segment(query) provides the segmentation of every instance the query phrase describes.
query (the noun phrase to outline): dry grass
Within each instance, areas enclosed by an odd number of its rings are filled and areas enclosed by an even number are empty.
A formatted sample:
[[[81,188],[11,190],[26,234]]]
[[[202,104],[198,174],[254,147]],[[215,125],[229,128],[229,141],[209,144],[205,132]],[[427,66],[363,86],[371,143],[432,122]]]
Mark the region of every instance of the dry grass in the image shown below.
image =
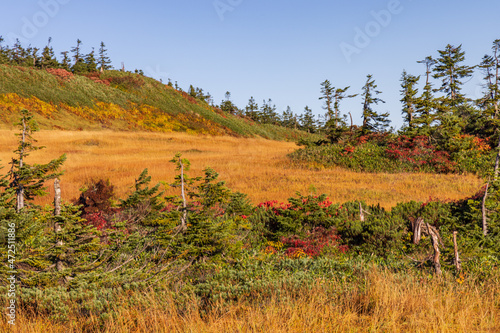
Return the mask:
[[[69,157],[64,166],[65,174],[62,179],[63,195],[67,200],[78,196],[80,187],[91,178],[108,178],[117,188],[117,196],[123,196],[143,169],[148,168],[154,182],[162,180],[171,182],[174,175],[173,164],[168,162],[176,152],[180,152],[191,161],[192,167],[191,175],[202,175],[202,170],[208,166],[214,168],[232,189],[247,193],[254,203],[270,200],[284,201],[299,191],[306,194],[314,191],[318,194],[327,193],[334,202],[342,202],[352,200],[363,200],[370,204],[380,203],[384,207],[389,208],[399,202],[412,200],[425,201],[430,197],[453,200],[466,197],[476,192],[482,184],[481,180],[471,175],[385,174],[358,173],[340,169],[323,169],[291,164],[285,155],[298,148],[294,143],[265,140],[228,137],[197,136],[180,133],[169,133],[105,132],[40,131],[36,136],[39,144],[48,147],[42,151],[33,153],[30,162],[44,163],[64,153]],[[4,165],[9,161],[16,146],[14,131],[2,130],[0,134],[0,159]]]
[[[500,331],[499,280],[492,278],[480,288],[468,284],[459,285],[452,280],[445,282],[435,279],[418,278],[414,275],[398,275],[377,269],[367,273],[360,285],[354,286],[350,290],[335,281],[325,281],[319,280],[313,288],[279,299],[275,297],[267,302],[256,302],[232,304],[217,304],[214,309],[202,318],[194,300],[191,309],[180,312],[173,306],[173,302],[161,303],[153,292],[148,293],[143,296],[149,299],[147,308],[119,306],[115,319],[109,320],[101,327],[97,317],[79,317],[70,313],[70,322],[64,325],[58,324],[43,317],[35,318],[22,314],[17,318],[16,329],[12,332],[41,332],[45,333],[60,332],[230,332],[433,332],[496,332]],[[7,331],[5,321],[0,326],[0,331]]]

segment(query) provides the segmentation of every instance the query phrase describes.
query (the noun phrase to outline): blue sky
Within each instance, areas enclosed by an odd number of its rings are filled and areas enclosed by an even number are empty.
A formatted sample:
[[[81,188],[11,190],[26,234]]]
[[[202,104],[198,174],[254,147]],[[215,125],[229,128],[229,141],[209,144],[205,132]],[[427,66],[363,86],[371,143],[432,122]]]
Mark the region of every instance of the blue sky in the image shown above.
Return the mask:
[[[234,103],[243,109],[251,95],[261,104],[263,99],[271,98],[280,112],[289,105],[295,113],[301,113],[307,104],[315,114],[324,114],[320,98],[320,83],[328,78],[335,87],[351,86],[349,93],[360,93],[367,74],[372,74],[386,103],[375,108],[381,112],[390,112],[393,126],[401,127],[400,80],[403,69],[414,75],[424,75],[425,67],[415,62],[429,55],[436,56],[447,44],[462,45],[468,66],[478,64],[485,53],[490,53],[492,41],[500,37],[500,3],[496,0],[471,1],[417,0],[328,1],[324,0],[161,0],[126,1],[108,0],[3,0],[0,6],[0,32],[7,40],[18,37],[26,44],[43,47],[49,37],[53,38],[52,44],[57,53],[71,48],[79,37],[82,41],[85,54],[105,41],[114,66],[120,68],[123,61],[127,70],[143,69],[146,75],[165,81],[170,78],[186,90],[191,84],[211,93],[218,104],[223,99],[226,91],[230,91]],[[343,112],[352,111],[355,124],[361,124],[361,98],[357,97],[341,104]],[[476,72],[464,88],[469,97],[475,98],[480,96],[481,73]]]

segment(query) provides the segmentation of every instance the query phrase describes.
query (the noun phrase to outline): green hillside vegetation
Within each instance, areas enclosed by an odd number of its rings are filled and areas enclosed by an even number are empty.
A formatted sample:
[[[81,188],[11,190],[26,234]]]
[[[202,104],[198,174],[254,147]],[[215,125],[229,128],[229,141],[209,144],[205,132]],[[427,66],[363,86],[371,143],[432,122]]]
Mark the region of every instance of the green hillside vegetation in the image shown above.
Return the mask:
[[[8,65],[0,65],[0,118],[1,126],[10,127],[21,108],[28,107],[35,113],[42,128],[48,128],[74,130],[100,129],[105,128],[119,130],[182,131],[219,135],[256,136],[272,139],[295,139],[306,134],[300,131],[269,124],[259,124],[245,117],[228,114],[223,111],[170,86],[139,74],[110,70],[83,75],[75,75],[62,69],[40,69]]]

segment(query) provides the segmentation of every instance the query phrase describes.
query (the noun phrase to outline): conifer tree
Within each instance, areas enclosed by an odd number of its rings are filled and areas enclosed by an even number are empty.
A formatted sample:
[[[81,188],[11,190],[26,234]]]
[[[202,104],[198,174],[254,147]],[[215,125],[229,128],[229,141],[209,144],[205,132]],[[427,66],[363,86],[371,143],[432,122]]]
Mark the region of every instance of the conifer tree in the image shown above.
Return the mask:
[[[290,107],[291,106],[287,106],[287,109],[284,111],[283,112],[281,119],[282,119],[281,124],[283,126],[289,128],[297,128],[299,124],[298,123],[296,115],[295,116],[293,112]]]
[[[463,82],[460,80],[466,79],[472,75],[473,67],[462,64],[465,59],[465,54],[460,44],[457,48],[449,44],[442,50],[438,50],[440,57],[436,59],[436,64],[434,68],[434,78],[443,80],[442,81],[441,87],[437,90],[445,94],[447,104],[453,107],[465,102],[465,96],[461,92]]]
[[[402,113],[404,117],[405,122],[410,132],[414,129],[414,119],[416,111],[416,106],[418,103],[418,99],[417,95],[419,90],[415,86],[418,82],[421,76],[416,76],[409,74],[405,71],[403,71],[400,81],[401,81],[401,90],[400,90],[402,97],[401,101],[403,105]]]
[[[50,44],[52,39],[53,38],[49,37],[47,45],[44,47],[40,61],[40,67],[44,69],[47,68],[55,68],[59,67],[59,64],[55,56],[54,50]]]
[[[492,50],[494,55],[485,55],[480,63],[479,68],[483,71],[484,75],[485,84],[484,86],[486,89],[484,97],[479,101],[479,105],[483,107],[487,112],[490,108],[492,111],[490,115],[495,119],[497,119],[499,115],[499,111],[500,89],[499,85],[500,81],[500,39],[498,39],[493,42]]]
[[[235,114],[237,113],[238,109],[232,102],[231,99],[231,94],[228,90],[225,94],[225,100],[222,101],[220,107],[221,110],[230,114],[236,115]]]
[[[14,152],[17,156],[11,160],[11,168],[8,174],[9,180],[8,190],[15,194],[16,200],[16,211],[18,212],[25,207],[25,202],[33,199],[38,196],[46,194],[44,185],[45,181],[56,178],[62,173],[57,171],[65,160],[66,156],[64,155],[45,164],[37,164],[31,165],[26,163],[26,159],[31,152],[44,148],[35,146],[36,141],[31,135],[38,130],[38,125],[29,111],[25,109],[21,111],[21,118],[18,124],[20,128],[20,133],[15,135],[20,138],[18,147]]]
[[[363,122],[362,129],[364,133],[375,132],[382,132],[386,130],[390,122],[389,118],[389,113],[380,114],[373,110],[373,104],[377,105],[379,103],[384,103],[386,102],[376,96],[382,92],[377,90],[377,86],[371,74],[368,74],[366,82],[362,89],[363,107],[363,116],[362,114]]]
[[[263,100],[263,103],[260,110],[260,122],[267,124],[279,124],[280,121],[278,113],[276,111],[276,105],[273,104],[271,99],[268,99],[268,101]]]
[[[9,48],[5,46],[2,46],[3,41],[4,43],[4,39],[0,34],[0,64],[6,64],[10,62],[9,55]]]
[[[90,53],[85,56],[85,60],[84,60],[86,67],[86,72],[96,72],[97,70],[97,65],[95,57],[95,52],[93,47],[92,50]]]
[[[112,68],[111,63],[111,61],[107,54],[108,49],[107,51],[105,44],[101,40],[101,43],[99,49],[99,54],[98,61],[100,72],[103,72],[104,70],[108,70]]]
[[[317,130],[316,121],[313,114],[311,109],[307,106],[305,106],[303,113],[300,117],[300,125],[301,129],[308,132],[309,133],[315,133]]]
[[[63,58],[60,65],[61,68],[67,71],[70,71],[71,69],[71,61],[69,56],[68,55],[69,51],[64,51],[60,53],[63,57]]]
[[[252,95],[251,96],[246,107],[245,108],[245,115],[251,119],[255,121],[260,121],[260,118],[259,107]]]
[[[430,55],[423,60],[416,62],[425,64],[426,68],[426,82],[421,96],[417,100],[414,120],[414,124],[419,127],[419,134],[424,135],[430,135],[431,127],[433,120],[434,116],[435,104],[432,85],[430,80],[430,76],[432,72],[432,67],[436,62]]]
[[[337,117],[334,113],[332,103],[333,105],[333,96],[335,88],[332,86],[329,80],[326,80],[321,83],[321,92],[322,96],[319,98],[320,100],[324,99],[325,101],[325,106],[323,106],[323,109],[326,110],[325,119],[326,117],[326,122]]]
[[[87,68],[87,65],[85,64],[85,60],[81,53],[81,46],[82,42],[78,38],[77,43],[77,45],[70,50],[73,54],[73,58],[74,62],[72,67],[71,69],[73,73],[82,73],[86,72]]]

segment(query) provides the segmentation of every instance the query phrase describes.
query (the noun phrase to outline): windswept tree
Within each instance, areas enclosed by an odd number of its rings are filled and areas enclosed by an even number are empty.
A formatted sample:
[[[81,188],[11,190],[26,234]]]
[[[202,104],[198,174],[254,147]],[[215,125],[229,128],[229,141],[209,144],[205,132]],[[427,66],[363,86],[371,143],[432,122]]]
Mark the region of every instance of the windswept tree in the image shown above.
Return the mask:
[[[259,107],[255,100],[253,96],[251,96],[246,107],[245,108],[245,115],[255,121],[259,121],[260,120],[260,116]]]
[[[33,133],[39,130],[38,125],[33,116],[28,110],[22,110],[20,122],[17,124],[20,129],[20,133],[16,134],[19,138],[19,147],[13,152],[17,155],[11,161],[11,168],[8,174],[9,182],[7,192],[11,193],[15,196],[16,210],[18,212],[25,208],[26,202],[46,193],[44,185],[46,181],[58,177],[61,173],[57,171],[62,164],[67,159],[65,155],[53,160],[46,164],[35,164],[31,165],[25,162],[31,152],[44,148],[33,145],[37,142],[32,136]]]
[[[263,103],[260,110],[260,122],[268,124],[279,124],[280,121],[278,113],[276,111],[276,104],[275,106],[270,98],[267,101],[263,99]]]
[[[232,102],[231,99],[231,94],[228,90],[225,94],[225,100],[222,101],[220,105],[220,109],[225,112],[235,115],[237,113],[238,109]]]
[[[465,97],[461,92],[463,81],[461,80],[469,78],[472,75],[474,67],[468,66],[463,64],[465,58],[465,54],[460,44],[457,48],[449,44],[442,50],[438,50],[440,57],[436,59],[436,64],[434,68],[434,73],[433,77],[442,81],[441,87],[437,90],[445,94],[447,104],[454,107],[465,102]]]
[[[307,106],[305,106],[303,113],[300,117],[300,128],[305,131],[309,133],[315,133],[317,130],[316,121],[311,109]]]
[[[366,82],[362,89],[363,107],[363,116],[362,114],[363,121],[362,130],[364,133],[375,132],[381,132],[386,131],[389,125],[390,121],[388,118],[390,113],[385,113],[379,114],[373,109],[373,105],[377,105],[379,103],[384,103],[386,102],[377,97],[382,92],[377,90],[377,86],[371,74],[368,74]]]
[[[401,101],[403,105],[402,113],[407,127],[410,132],[414,129],[414,120],[416,111],[416,107],[418,103],[418,90],[415,86],[418,82],[421,76],[416,76],[409,74],[405,71],[403,71],[400,81],[401,81],[401,90],[400,90],[402,97]]]
[[[42,55],[39,62],[41,68],[55,68],[59,67],[59,64],[55,56],[54,50],[50,44],[53,38],[49,37],[47,45],[43,48]]]
[[[415,125],[419,126],[419,134],[426,135],[430,134],[431,125],[433,121],[435,106],[435,102],[433,94],[433,89],[432,84],[430,80],[432,72],[432,68],[436,62],[430,55],[423,60],[416,62],[419,63],[423,63],[426,67],[426,80],[425,85],[423,89],[422,95],[418,98],[416,108],[414,120]]]
[[[104,70],[108,70],[112,68],[111,63],[111,61],[107,54],[108,50],[106,48],[105,44],[101,40],[101,43],[99,49],[98,63],[100,72],[103,72]]]
[[[500,39],[496,39],[493,43],[492,49],[493,53],[492,55],[485,55],[482,60],[479,66],[484,75],[485,85],[484,83],[485,91],[484,97],[480,99],[478,104],[487,112],[491,109],[490,115],[493,119],[497,119],[499,115],[499,111],[500,89],[499,85],[500,79]]]
[[[85,56],[85,60],[84,60],[86,67],[86,71],[89,72],[96,72],[97,70],[97,65],[96,61],[94,48],[92,48],[92,50],[90,53]]]
[[[287,106],[287,108],[282,114],[281,121],[281,125],[288,128],[297,128],[299,125],[297,118],[297,117],[293,112],[290,107],[291,106]]]
[[[325,81],[321,83],[321,97],[319,97],[320,100],[324,100],[325,104],[325,106],[323,106],[323,109],[326,110],[325,117],[326,121],[328,121],[336,117],[333,110],[333,97],[335,88],[332,86],[329,80],[325,80]]]

